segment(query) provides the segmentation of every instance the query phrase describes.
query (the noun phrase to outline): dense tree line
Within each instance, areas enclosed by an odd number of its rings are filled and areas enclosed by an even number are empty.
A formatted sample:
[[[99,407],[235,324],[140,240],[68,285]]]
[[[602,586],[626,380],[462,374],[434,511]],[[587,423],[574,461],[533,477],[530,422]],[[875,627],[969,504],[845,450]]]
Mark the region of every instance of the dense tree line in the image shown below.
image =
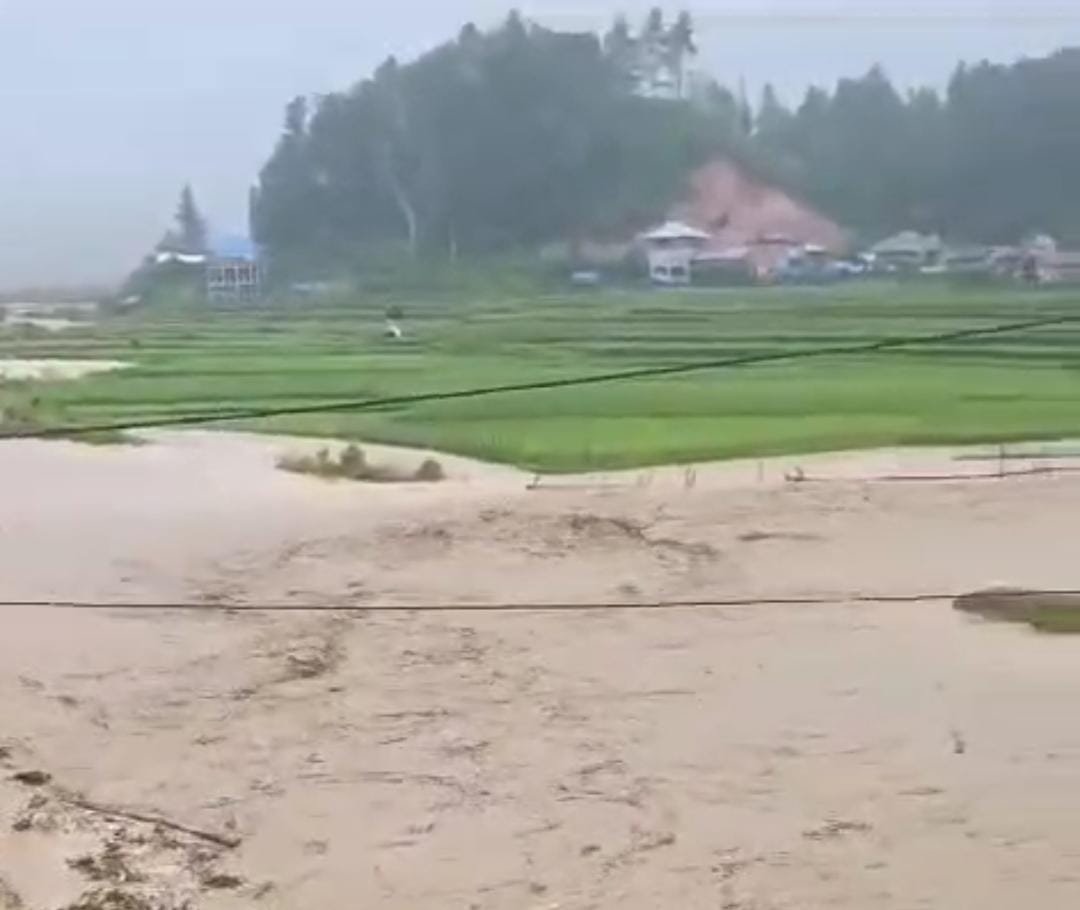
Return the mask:
[[[683,15],[669,27],[656,12],[636,38],[624,23],[617,23],[605,42],[593,35],[560,33],[525,23],[516,13],[489,34],[467,25],[457,38],[405,66],[389,58],[374,75],[346,92],[290,102],[279,144],[263,170],[251,202],[257,239],[280,261],[320,264],[355,257],[372,248],[401,247],[415,254],[450,256],[618,231],[646,222],[676,195],[687,172],[727,143],[730,124],[678,99],[685,76],[685,58],[693,53],[692,21]],[[661,93],[661,70],[670,74],[673,85]]]
[[[911,227],[975,241],[1014,242],[1024,234],[1041,229],[1080,242],[1080,50],[1065,50],[1047,58],[1004,66],[985,63],[957,68],[944,95],[925,88],[901,96],[879,67],[858,79],[843,79],[832,93],[812,88],[794,112],[781,105],[772,89],[766,88],[756,117],[755,147],[761,163],[777,179],[806,196],[835,218],[866,233]]]
[[[1020,233],[1039,229],[1075,237],[1080,229],[1080,50],[1008,66],[959,67],[944,95],[925,89],[901,95],[880,69],[840,82],[833,91],[812,88],[795,110],[784,106],[770,87],[756,105],[710,80],[688,77],[687,60],[695,54],[693,22],[685,13],[669,24],[657,9],[637,31],[620,18],[605,37],[557,32],[527,23],[515,13],[491,33],[467,25],[454,40],[404,66],[391,57],[369,78],[348,91],[289,103],[282,136],[251,197],[255,236],[282,268],[329,269],[377,250],[446,257],[631,231],[658,216],[679,192],[692,167],[723,153],[800,194],[838,220],[867,235],[910,226],[980,240],[1015,240]]]

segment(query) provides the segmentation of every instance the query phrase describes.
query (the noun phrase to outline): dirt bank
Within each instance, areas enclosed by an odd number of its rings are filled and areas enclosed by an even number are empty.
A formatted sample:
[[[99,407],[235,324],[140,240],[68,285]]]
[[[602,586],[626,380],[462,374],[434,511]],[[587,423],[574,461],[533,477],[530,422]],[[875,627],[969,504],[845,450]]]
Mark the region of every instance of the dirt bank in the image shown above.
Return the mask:
[[[459,461],[443,484],[391,488],[324,482],[274,471],[273,460],[293,442],[197,434],[159,436],[155,445],[107,451],[60,443],[0,444],[0,574],[5,599],[201,600],[216,603],[400,604],[640,600],[839,594],[836,605],[590,613],[251,613],[0,608],[0,904],[54,910],[121,892],[151,908],[327,907],[632,908],[895,908],[952,906],[1073,908],[1080,899],[1075,818],[1080,808],[1080,734],[1073,722],[1080,642],[977,621],[942,604],[849,606],[843,592],[1076,586],[1072,541],[1080,484],[1074,476],[938,484],[784,483],[793,463],[701,469],[691,487],[683,470],[576,480],[530,490],[531,477]],[[813,473],[873,474],[910,456],[935,474],[940,456],[880,454],[857,466],[851,457],[813,462]]]

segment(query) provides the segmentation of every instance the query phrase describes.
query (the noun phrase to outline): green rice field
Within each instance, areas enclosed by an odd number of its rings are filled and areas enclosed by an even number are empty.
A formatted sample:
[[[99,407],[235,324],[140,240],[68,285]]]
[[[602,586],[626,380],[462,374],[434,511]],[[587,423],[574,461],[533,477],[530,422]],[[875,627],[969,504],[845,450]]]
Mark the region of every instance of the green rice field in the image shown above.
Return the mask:
[[[146,419],[223,408],[276,408],[502,384],[865,342],[892,336],[928,335],[1007,322],[1080,313],[1080,291],[959,290],[946,287],[850,285],[839,288],[664,292],[598,292],[515,299],[397,299],[405,340],[383,339],[387,300],[358,298],[333,304],[307,302],[256,309],[169,308],[102,317],[94,323],[53,332],[23,326],[0,329],[0,358],[104,358],[131,361],[133,368],[73,382],[6,384],[0,395],[30,400],[49,421],[81,424]],[[244,422],[242,428],[423,446],[553,472],[877,446],[1049,439],[1080,435],[1080,322],[1002,335],[871,354],[836,356],[558,390],[524,392],[358,413],[309,414]]]

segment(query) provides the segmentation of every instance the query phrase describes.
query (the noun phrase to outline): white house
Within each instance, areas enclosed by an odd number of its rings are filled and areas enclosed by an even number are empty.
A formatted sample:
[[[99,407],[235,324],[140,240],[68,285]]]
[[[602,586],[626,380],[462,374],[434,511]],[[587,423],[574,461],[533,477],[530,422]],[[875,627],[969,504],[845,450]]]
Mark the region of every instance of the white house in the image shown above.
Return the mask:
[[[873,246],[870,251],[878,261],[892,268],[909,269],[916,269],[934,266],[938,264],[944,252],[944,244],[939,234],[923,235],[916,231],[907,230],[889,237]]]
[[[1073,284],[1080,283],[1080,252],[1071,252],[1058,250],[1053,254],[1046,257],[1038,262],[1039,272],[1041,278],[1049,283],[1064,283]]]
[[[643,235],[640,239],[645,249],[650,279],[658,285],[679,286],[691,284],[693,264],[696,257],[711,239],[711,235],[678,221],[670,221]]]
[[[256,247],[249,239],[239,236],[229,236],[218,239],[213,245],[210,254],[206,259],[206,289],[208,299],[213,302],[252,301],[259,297],[261,286],[260,264]]]

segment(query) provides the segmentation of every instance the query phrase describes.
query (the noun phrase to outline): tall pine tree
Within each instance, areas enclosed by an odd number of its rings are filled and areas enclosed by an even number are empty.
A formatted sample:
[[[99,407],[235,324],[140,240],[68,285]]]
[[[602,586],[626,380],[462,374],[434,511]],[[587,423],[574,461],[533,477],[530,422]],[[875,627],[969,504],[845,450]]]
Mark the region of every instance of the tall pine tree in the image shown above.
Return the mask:
[[[182,190],[175,217],[177,232],[175,237],[182,252],[193,254],[204,254],[207,250],[207,227],[206,222],[197,205],[192,187],[188,183]]]

